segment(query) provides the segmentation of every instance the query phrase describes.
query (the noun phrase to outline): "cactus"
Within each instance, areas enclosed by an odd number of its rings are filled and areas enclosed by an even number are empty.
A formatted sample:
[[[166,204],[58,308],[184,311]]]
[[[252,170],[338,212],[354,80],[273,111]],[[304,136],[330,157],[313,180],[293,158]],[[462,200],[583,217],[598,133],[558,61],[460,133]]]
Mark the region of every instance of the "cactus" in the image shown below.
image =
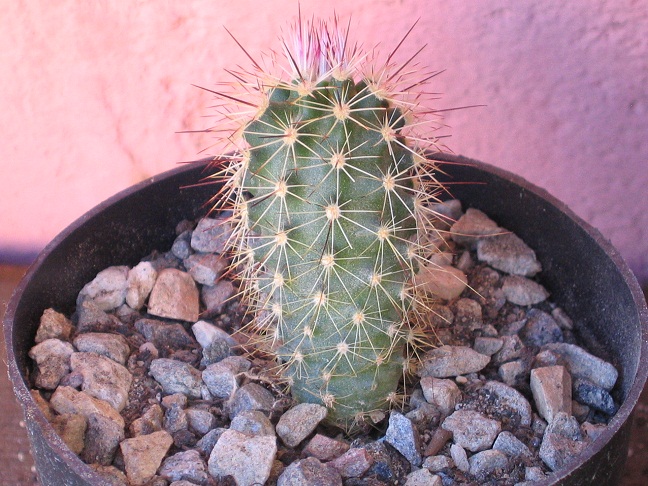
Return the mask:
[[[410,350],[421,334],[419,320],[425,309],[425,295],[415,283],[416,272],[433,250],[428,242],[431,216],[429,205],[439,187],[432,176],[435,168],[423,155],[425,150],[436,149],[439,140],[418,135],[418,129],[430,122],[421,119],[419,82],[414,79],[413,59],[398,67],[392,61],[394,51],[378,69],[358,47],[349,45],[347,28],[340,28],[337,17],[328,23],[320,21],[303,22],[300,18],[294,27],[291,39],[282,41],[292,80],[269,74],[248,54],[255,68],[250,72],[235,72],[237,92],[215,92],[226,104],[225,114],[236,126],[236,154],[218,159],[224,164],[215,177],[225,181],[216,206],[231,208],[233,268],[242,273],[243,294],[256,316],[251,325],[275,354],[296,401],[324,404],[328,409],[328,421],[349,430],[397,401],[399,381],[408,367]],[[252,109],[249,114],[230,107],[232,100],[239,106]],[[255,102],[248,101],[247,94],[259,97]]]

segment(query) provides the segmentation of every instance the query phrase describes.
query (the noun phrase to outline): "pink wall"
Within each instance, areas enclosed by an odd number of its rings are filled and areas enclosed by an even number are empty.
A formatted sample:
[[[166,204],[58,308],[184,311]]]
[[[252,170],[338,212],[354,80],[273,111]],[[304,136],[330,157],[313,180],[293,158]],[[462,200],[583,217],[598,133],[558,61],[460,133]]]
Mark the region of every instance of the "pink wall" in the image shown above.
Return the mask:
[[[0,12],[0,181],[0,261],[39,250],[70,222],[106,197],[142,179],[175,166],[176,162],[197,158],[210,143],[210,136],[175,133],[209,126],[211,97],[191,84],[209,87],[226,78],[223,69],[246,60],[222,26],[226,26],[255,56],[269,46],[278,48],[277,36],[297,12],[297,1],[205,0],[170,1],[60,0],[53,2],[5,2]],[[648,0],[548,0],[543,2],[434,0],[374,0],[336,1],[301,0],[303,14],[353,16],[353,37],[368,46],[378,43],[391,50],[417,17],[421,20],[401,53],[403,59],[427,42],[422,60],[431,68],[448,70],[434,80],[434,89],[444,94],[437,108],[486,103],[487,107],[448,113],[452,137],[447,143],[454,151],[512,170],[553,193],[612,240],[641,279],[648,280],[648,4]]]

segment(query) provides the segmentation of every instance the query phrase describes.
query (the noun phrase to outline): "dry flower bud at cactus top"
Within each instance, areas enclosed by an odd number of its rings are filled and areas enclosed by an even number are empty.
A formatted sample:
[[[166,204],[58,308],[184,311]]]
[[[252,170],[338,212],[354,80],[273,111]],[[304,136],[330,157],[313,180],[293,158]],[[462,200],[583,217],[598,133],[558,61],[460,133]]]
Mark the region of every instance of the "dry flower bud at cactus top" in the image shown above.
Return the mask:
[[[422,155],[424,151],[438,150],[437,139],[422,135],[426,127],[439,127],[422,118],[421,99],[426,96],[421,87],[434,73],[420,74],[413,58],[399,66],[393,62],[394,51],[380,65],[348,41],[348,28],[339,27],[337,17],[328,23],[320,21],[305,22],[300,18],[283,44],[286,65],[281,68],[278,54],[272,55],[271,69],[265,69],[248,54],[253,66],[250,71],[232,73],[237,80],[230,91],[218,92],[226,120],[235,124],[228,139],[235,142],[236,155],[225,157],[216,178],[224,181],[223,191],[216,196],[217,206],[232,209],[234,267],[243,270],[244,296],[257,315],[251,325],[276,355],[294,399],[328,406],[328,421],[348,430],[376,412],[387,409],[396,399],[399,382],[408,366],[408,352],[420,334],[417,323],[425,309],[425,297],[413,283],[414,275],[434,248],[426,247],[433,217],[428,205],[439,189],[433,177],[434,166]]]

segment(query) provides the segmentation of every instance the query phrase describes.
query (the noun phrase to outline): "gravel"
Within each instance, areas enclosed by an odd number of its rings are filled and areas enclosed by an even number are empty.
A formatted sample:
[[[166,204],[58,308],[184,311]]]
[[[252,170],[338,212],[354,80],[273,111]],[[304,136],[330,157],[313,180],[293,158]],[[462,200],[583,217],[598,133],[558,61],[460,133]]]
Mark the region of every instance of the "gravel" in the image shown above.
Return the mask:
[[[355,485],[530,484],[547,478],[586,448],[602,431],[619,406],[614,400],[618,373],[614,366],[580,346],[571,317],[550,300],[549,292],[537,279],[542,268],[533,251],[518,237],[475,208],[462,213],[458,200],[439,205],[440,227],[450,232],[435,270],[421,274],[419,282],[436,295],[430,318],[436,333],[415,374],[405,383],[409,398],[401,409],[394,409],[368,433],[351,439],[325,423],[326,408],[315,404],[295,404],[276,375],[276,363],[262,353],[247,354],[254,346],[241,331],[248,318],[237,296],[238,282],[226,275],[227,257],[218,253],[232,230],[224,218],[204,218],[196,224],[182,221],[170,252],[152,254],[133,267],[117,266],[103,270],[79,292],[76,313],[70,317],[48,308],[43,314],[30,355],[35,364],[32,380],[34,398],[63,440],[109,484],[202,485]]]

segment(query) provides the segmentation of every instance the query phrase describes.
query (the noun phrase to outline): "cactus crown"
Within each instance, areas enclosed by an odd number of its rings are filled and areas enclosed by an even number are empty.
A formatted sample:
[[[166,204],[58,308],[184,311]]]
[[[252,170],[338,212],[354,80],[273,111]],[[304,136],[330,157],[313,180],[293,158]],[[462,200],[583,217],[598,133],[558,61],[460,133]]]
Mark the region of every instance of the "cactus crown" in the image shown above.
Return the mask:
[[[256,315],[251,325],[276,355],[295,399],[328,406],[328,421],[348,429],[396,401],[398,385],[409,360],[407,351],[419,335],[419,317],[425,309],[423,292],[413,283],[416,273],[431,252],[428,235],[432,215],[428,204],[440,190],[433,176],[435,167],[424,157],[424,150],[438,150],[438,139],[420,135],[420,128],[431,123],[421,118],[420,99],[426,94],[418,88],[435,73],[418,77],[414,57],[400,66],[393,62],[394,51],[379,67],[356,45],[350,45],[348,28],[341,28],[338,20],[304,22],[300,17],[282,45],[288,65],[280,75],[272,75],[251,57],[253,70],[233,73],[235,90],[216,93],[223,101],[225,118],[236,126],[228,140],[236,145],[236,154],[218,158],[223,164],[215,177],[225,182],[215,202],[232,210],[234,268],[243,273],[243,295]],[[279,54],[270,56],[276,66]],[[231,109],[231,100],[240,108]]]

